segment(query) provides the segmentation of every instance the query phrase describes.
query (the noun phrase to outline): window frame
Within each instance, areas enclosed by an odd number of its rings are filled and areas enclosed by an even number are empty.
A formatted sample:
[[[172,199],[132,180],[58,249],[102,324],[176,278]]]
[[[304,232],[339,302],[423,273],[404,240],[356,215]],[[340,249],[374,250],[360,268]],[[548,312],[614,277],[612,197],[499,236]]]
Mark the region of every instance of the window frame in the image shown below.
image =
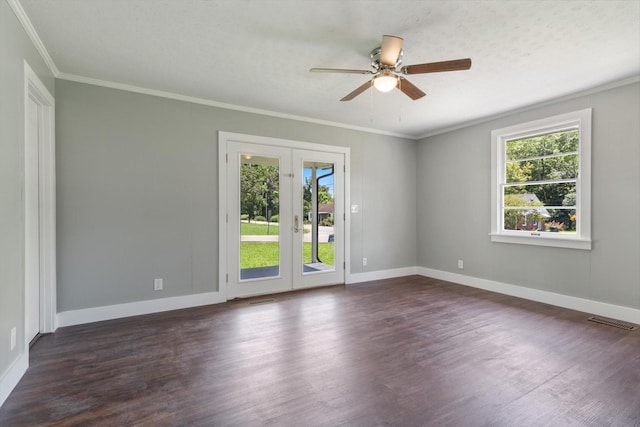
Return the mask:
[[[591,129],[592,109],[589,108],[493,130],[491,134],[491,234],[491,242],[509,243],[588,250],[592,247],[591,232]],[[576,234],[568,234],[522,230],[505,230],[503,226],[504,216],[502,187],[506,182],[506,142],[510,140],[538,136],[570,129],[578,129],[579,133],[578,162],[578,175],[576,179]]]

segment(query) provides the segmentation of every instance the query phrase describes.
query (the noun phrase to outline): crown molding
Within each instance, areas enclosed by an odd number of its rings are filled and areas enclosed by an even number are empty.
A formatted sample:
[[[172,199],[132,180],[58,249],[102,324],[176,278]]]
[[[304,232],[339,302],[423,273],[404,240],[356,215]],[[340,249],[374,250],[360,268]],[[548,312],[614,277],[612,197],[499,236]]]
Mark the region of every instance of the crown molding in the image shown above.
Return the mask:
[[[378,129],[358,126],[342,123],[283,113],[226,103],[207,99],[189,96],[131,85],[60,72],[44,45],[23,8],[19,0],[6,0],[49,69],[55,78],[154,96],[225,109],[260,115],[292,120],[333,127],[418,141],[434,136],[462,129],[505,117],[558,103],[564,101],[630,84],[640,82],[640,76],[633,76],[569,94],[556,98],[489,116],[436,130],[422,135],[412,135],[385,131]]]
[[[48,52],[19,1],[20,0],[7,0],[8,5],[9,5],[37,50],[54,77],[58,77],[60,73],[57,67]]]
[[[6,0],[44,61],[55,78],[132,92],[208,106],[249,113],[305,122],[339,128],[408,139],[415,140],[415,136],[385,131],[377,129],[350,125],[343,123],[330,121],[254,108],[219,102],[208,99],[188,96],[174,93],[103,80],[60,72],[44,45],[23,8],[19,0]]]
[[[516,114],[552,105],[561,102],[581,97],[635,83],[640,82],[640,75],[637,75],[607,83],[548,100],[489,116],[475,120],[444,128],[416,137],[412,138],[416,140],[420,140],[434,136],[473,126]]]
[[[299,121],[357,131],[415,140],[416,138],[410,135],[383,131],[378,129],[356,126],[343,123],[324,120],[260,109],[232,104],[220,102],[208,99],[189,96],[131,85],[65,73],[59,73],[56,77],[59,79],[64,80],[110,88],[164,98],[225,109],[279,118]]]

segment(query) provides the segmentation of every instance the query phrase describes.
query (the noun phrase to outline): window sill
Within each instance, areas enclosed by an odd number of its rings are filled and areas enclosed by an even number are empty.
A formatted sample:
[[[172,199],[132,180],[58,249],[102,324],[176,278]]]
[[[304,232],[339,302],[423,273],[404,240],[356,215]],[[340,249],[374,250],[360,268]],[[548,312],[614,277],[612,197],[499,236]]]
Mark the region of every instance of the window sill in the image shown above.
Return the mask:
[[[520,236],[490,233],[492,243],[493,242],[541,246],[575,249],[586,250],[591,250],[592,242],[591,240],[581,239],[573,239],[539,236]]]

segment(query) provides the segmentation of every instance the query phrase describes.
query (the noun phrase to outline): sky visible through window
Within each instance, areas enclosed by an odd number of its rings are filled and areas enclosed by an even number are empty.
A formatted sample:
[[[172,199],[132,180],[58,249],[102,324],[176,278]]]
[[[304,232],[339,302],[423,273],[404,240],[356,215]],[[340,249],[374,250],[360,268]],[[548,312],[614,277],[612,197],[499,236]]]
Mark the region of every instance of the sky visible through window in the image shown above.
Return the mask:
[[[327,186],[332,197],[334,196],[334,175],[330,175],[320,180],[320,185]],[[312,172],[310,168],[304,168],[304,183],[311,179]],[[326,174],[330,172],[330,169],[318,169],[316,173],[318,177]]]

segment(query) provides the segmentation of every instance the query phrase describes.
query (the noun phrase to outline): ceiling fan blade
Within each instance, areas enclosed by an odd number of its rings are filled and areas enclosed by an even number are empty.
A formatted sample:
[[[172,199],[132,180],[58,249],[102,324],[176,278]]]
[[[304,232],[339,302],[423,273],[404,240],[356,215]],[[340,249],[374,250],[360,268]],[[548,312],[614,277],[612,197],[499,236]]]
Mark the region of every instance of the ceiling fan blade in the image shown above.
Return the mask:
[[[341,99],[340,101],[349,101],[351,100],[372,86],[372,81],[368,81]]]
[[[308,71],[312,72],[333,73],[361,74],[372,74],[373,72],[369,70],[365,70],[345,69],[323,68],[312,68]]]
[[[426,94],[421,90],[406,79],[400,76],[399,79],[398,89],[411,98],[411,99],[416,100],[425,96]]]
[[[403,43],[403,39],[396,36],[384,35],[382,42],[380,56],[380,64],[388,66],[395,66],[401,51]]]
[[[404,66],[400,69],[403,74],[415,74],[428,73],[463,70],[468,70],[471,66],[471,59],[469,58],[455,60],[420,64]]]

